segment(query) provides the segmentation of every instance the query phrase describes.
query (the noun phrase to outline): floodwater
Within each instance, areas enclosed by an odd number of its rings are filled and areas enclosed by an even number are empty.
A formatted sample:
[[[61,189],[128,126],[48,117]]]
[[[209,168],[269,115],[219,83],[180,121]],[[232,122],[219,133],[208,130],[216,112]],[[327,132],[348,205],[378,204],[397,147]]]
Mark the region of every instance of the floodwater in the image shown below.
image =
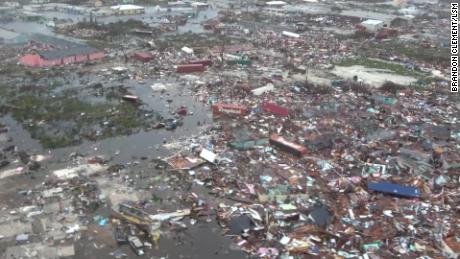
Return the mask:
[[[86,240],[81,240],[75,244],[76,254],[74,259],[90,259],[115,258],[110,253],[119,250],[129,256],[125,258],[170,258],[211,259],[217,258],[228,259],[247,258],[243,251],[238,251],[233,248],[234,246],[229,238],[222,237],[221,233],[221,229],[214,221],[210,223],[201,223],[191,226],[186,230],[179,231],[162,236],[157,246],[159,247],[146,250],[146,255],[137,257],[128,245],[123,245],[119,247],[115,244],[115,240],[111,240],[111,232],[106,228],[99,228],[96,230],[102,234],[98,241],[102,240],[111,245],[106,246],[96,250],[87,248],[94,247],[94,242],[90,242]]]
[[[191,8],[172,8],[170,12],[164,9],[159,11],[153,7],[147,7],[145,14],[101,17],[97,17],[98,23],[103,23],[105,24],[120,21],[126,21],[132,19],[142,21],[152,27],[157,27],[164,21],[166,16],[183,15],[189,15],[189,18],[186,24],[178,27],[177,34],[186,33],[190,32],[195,33],[207,33],[200,25],[203,21],[217,17],[218,9],[210,8],[194,10]],[[46,26],[46,22],[33,22],[14,20],[16,21],[5,23],[0,23],[0,26],[14,31],[28,35],[38,33],[55,36],[63,38],[68,38],[61,35],[55,34],[52,27]],[[43,16],[48,20],[53,20],[54,18],[63,19],[75,23],[90,19],[89,14],[73,14],[54,11],[44,11],[39,14]]]
[[[203,127],[197,127],[196,122],[200,121],[202,125],[209,125],[211,121],[209,108],[192,96],[191,92],[174,81],[164,82],[168,87],[165,93],[155,92],[150,87],[156,80],[144,80],[145,83],[141,84],[133,80],[124,81],[130,92],[140,96],[147,109],[152,109],[166,117],[179,106],[183,105],[187,107],[189,112],[193,111],[193,115],[184,117],[184,124],[173,131],[167,131],[163,129],[158,129],[145,132],[141,132],[128,136],[122,136],[95,142],[86,142],[78,146],[51,150],[43,150],[38,142],[30,137],[28,133],[22,126],[9,116],[0,117],[0,122],[6,125],[10,130],[7,135],[14,139],[10,144],[18,145],[19,150],[25,150],[30,154],[43,154],[48,155],[52,158],[46,163],[46,167],[51,170],[64,167],[69,156],[73,151],[90,156],[96,155],[111,156],[118,154],[111,163],[131,163],[137,157],[145,156],[151,158],[168,156],[169,151],[162,147],[164,140],[168,142],[199,133]],[[232,241],[222,235],[221,230],[213,218],[212,222],[199,222],[195,225],[190,225],[189,220],[185,219],[188,229],[162,235],[157,248],[149,249],[145,256],[136,256],[128,245],[118,246],[113,238],[113,230],[109,227],[90,226],[90,229],[95,228],[89,240],[86,234],[75,243],[76,254],[75,259],[83,259],[115,258],[110,254],[118,250],[128,255],[128,258],[242,258],[246,257],[244,252],[233,249]],[[38,176],[35,180],[20,181],[23,188],[32,188],[46,177],[46,172],[42,177]],[[206,189],[196,191],[205,195]],[[173,99],[172,103],[167,102],[169,98]]]
[[[125,161],[130,159],[134,156],[143,156],[147,155],[155,157],[163,155],[169,151],[162,146],[174,140],[198,134],[207,125],[209,125],[212,119],[209,107],[200,102],[184,87],[178,86],[172,80],[165,93],[155,92],[150,87],[157,81],[151,80],[144,80],[145,84],[140,84],[133,80],[128,80],[124,82],[128,86],[128,91],[133,94],[139,96],[147,109],[159,113],[165,118],[172,117],[172,113],[181,106],[187,107],[189,113],[193,111],[193,115],[183,116],[183,125],[177,128],[173,131],[168,131],[164,129],[158,129],[146,132],[144,131],[128,136],[121,136],[114,138],[107,139],[96,142],[86,142],[79,146],[55,150],[54,152],[65,154],[78,151],[82,153],[113,155],[115,152],[120,154],[116,157],[116,161]],[[201,126],[196,126],[199,121]],[[170,104],[167,99],[172,100]]]
[[[18,188],[25,189],[33,189],[43,181],[51,171],[66,167],[70,156],[75,151],[88,157],[95,156],[114,157],[110,164],[118,163],[125,164],[132,163],[142,157],[154,158],[170,156],[171,151],[163,147],[164,142],[168,143],[199,134],[203,129],[211,124],[212,120],[210,108],[193,95],[188,86],[181,85],[174,79],[151,79],[137,80],[127,80],[123,81],[129,92],[140,97],[147,110],[151,109],[167,118],[180,106],[184,106],[194,115],[188,115],[184,117],[182,126],[173,131],[168,131],[164,129],[156,129],[149,131],[142,131],[133,135],[110,138],[95,142],[87,141],[77,146],[45,151],[36,140],[32,139],[27,131],[9,115],[0,118],[0,123],[4,124],[11,130],[6,134],[14,140],[7,145],[17,145],[19,150],[23,150],[30,154],[41,154],[50,156],[50,160],[43,163],[44,170],[37,172],[33,178],[20,176],[16,178],[12,177],[3,181],[1,185],[8,184],[9,188],[4,188],[1,197],[11,201],[10,208],[14,208],[14,201],[18,202]],[[109,226],[100,227],[92,225],[88,226],[91,231],[85,233],[75,244],[76,254],[73,258],[78,259],[86,259],[115,258],[110,254],[118,250],[128,255],[128,258],[198,258],[202,259],[211,258],[246,258],[246,253],[236,249],[231,239],[222,235],[222,229],[217,224],[213,215],[210,223],[199,220],[195,225],[191,225],[189,219],[185,218],[184,222],[189,227],[184,230],[168,232],[168,227],[164,227],[165,233],[161,237],[157,248],[149,249],[145,256],[136,256],[128,245],[117,246],[113,236],[113,229]],[[160,82],[166,85],[166,92],[157,92],[152,90],[151,85]],[[207,188],[193,189],[201,197],[207,197]],[[170,193],[165,189],[163,195],[175,195]],[[81,82],[73,82],[72,87],[78,86]],[[204,200],[213,202],[213,198],[209,197]],[[175,209],[183,208],[174,203],[169,206],[179,206]],[[196,126],[199,120],[201,126]],[[162,186],[155,186],[161,190]],[[140,163],[139,167],[146,166]],[[3,243],[0,248],[4,248]]]
[[[14,139],[19,141],[18,146],[22,149],[35,151],[39,153],[48,153],[56,157],[65,157],[74,152],[90,155],[102,155],[111,156],[117,153],[116,161],[124,162],[136,156],[154,155],[155,158],[168,152],[163,145],[179,139],[199,134],[204,128],[210,125],[212,118],[209,107],[198,100],[186,86],[182,86],[175,80],[163,81],[165,80],[146,79],[142,84],[134,80],[125,80],[123,83],[131,94],[139,96],[146,110],[152,110],[165,118],[173,117],[173,113],[181,106],[185,106],[188,111],[188,115],[182,117],[183,125],[178,127],[174,130],[170,131],[163,129],[157,129],[149,131],[143,131],[127,136],[120,136],[106,139],[95,142],[91,141],[86,141],[80,145],[66,148],[62,148],[51,150],[43,150],[37,140],[30,138],[29,134],[14,119],[9,116],[4,117],[0,122],[8,126],[11,130],[10,134]],[[167,90],[163,93],[152,90],[151,85],[159,82],[165,83]],[[78,82],[71,85],[83,87]],[[92,83],[99,82],[94,78]]]
[[[3,180],[1,184],[2,191],[0,196],[4,201],[3,206],[7,205],[12,209],[27,198],[18,194],[18,189],[32,189],[40,185],[48,176],[54,170],[66,167],[71,154],[76,152],[87,157],[94,156],[112,157],[110,164],[118,163],[128,164],[141,157],[155,158],[170,156],[174,151],[166,149],[163,145],[193,136],[196,136],[212,123],[210,108],[194,96],[187,86],[181,85],[174,80],[168,81],[161,79],[146,79],[141,83],[134,80],[124,80],[123,85],[127,86],[130,93],[140,97],[145,109],[160,113],[165,118],[172,117],[172,113],[180,106],[186,106],[189,114],[183,117],[183,125],[172,131],[168,131],[164,129],[156,129],[148,131],[141,131],[128,136],[121,136],[95,141],[85,141],[77,146],[48,150],[43,149],[37,140],[31,138],[29,133],[9,115],[0,117],[0,122],[8,128],[7,136],[13,139],[8,143],[0,143],[0,148],[10,145],[16,145],[18,150],[23,150],[30,154],[42,154],[51,158],[42,164],[42,169],[31,176],[19,176]],[[218,226],[215,219],[211,216],[212,222],[198,221],[195,225],[191,225],[189,219],[183,220],[189,228],[176,232],[171,232],[161,236],[158,247],[150,250],[143,256],[136,256],[128,245],[118,246],[114,240],[112,228],[108,226],[102,227],[90,225],[90,230],[74,243],[76,252],[75,259],[90,259],[115,258],[112,253],[118,250],[126,254],[128,258],[198,258],[202,259],[213,258],[247,258],[246,254],[240,250],[236,249],[231,239],[222,235],[222,228]],[[138,19],[153,25],[161,21],[165,15],[172,15],[193,13],[193,9],[174,9],[170,12],[162,11],[158,12],[152,8],[147,8],[146,14],[137,16],[121,16],[98,19],[99,22],[107,23],[119,20]],[[43,23],[20,21],[14,21],[0,26],[25,34],[39,33],[56,36],[52,28],[48,27]],[[203,20],[214,18],[217,14],[217,9],[208,8],[197,12],[195,17],[189,18],[187,24],[178,28],[178,33],[192,32],[197,33],[204,32],[200,24]],[[51,12],[47,12],[43,14],[51,20],[55,17],[77,21],[83,20],[83,16]],[[160,81],[166,84],[167,88],[165,92],[155,92],[151,89],[151,85]],[[194,191],[201,197],[207,196],[207,188],[202,188]],[[69,86],[74,87],[79,84],[75,76]],[[0,247],[2,251],[8,243],[2,243]],[[207,200],[213,201],[211,197]]]
[[[3,206],[7,205],[11,209],[27,201],[27,197],[18,194],[18,189],[25,190],[30,190],[41,184],[53,170],[63,168],[67,166],[70,154],[77,152],[87,157],[94,156],[115,157],[110,163],[130,164],[142,157],[154,158],[167,156],[172,152],[162,147],[163,142],[169,143],[197,134],[212,123],[211,110],[193,95],[188,86],[181,85],[174,79],[144,79],[140,82],[135,80],[127,80],[123,81],[129,92],[140,97],[147,110],[151,109],[165,117],[170,116],[177,107],[184,106],[194,115],[184,116],[184,124],[173,131],[161,129],[140,132],[132,135],[115,137],[95,142],[88,141],[77,146],[52,150],[44,150],[37,141],[31,138],[28,132],[23,129],[21,125],[8,115],[0,117],[0,123],[5,124],[9,129],[7,135],[14,140],[7,145],[14,145],[30,154],[41,154],[50,156],[50,160],[42,164],[44,169],[34,173],[34,177],[24,176],[13,177],[3,180],[0,185],[2,189],[0,196],[3,200]],[[114,258],[113,253],[117,251],[125,254],[130,258],[195,258],[199,259],[216,258],[230,259],[248,257],[243,251],[239,250],[230,238],[223,236],[221,227],[217,225],[215,217],[210,215],[211,223],[200,220],[193,226],[187,217],[182,221],[189,227],[185,230],[169,231],[167,226],[163,227],[164,231],[156,248],[146,249],[146,256],[136,256],[128,245],[119,245],[115,242],[112,228],[108,225],[102,227],[92,224],[87,226],[90,230],[84,232],[81,238],[74,243],[76,252],[75,259],[97,259]],[[199,186],[193,186],[191,191],[196,193],[211,206],[215,208],[218,200],[208,194],[206,188]],[[171,192],[171,183],[158,183],[155,189],[142,191],[154,193],[160,190],[162,194],[173,198],[175,194]],[[167,87],[165,92],[152,91],[151,86],[159,81]],[[175,203],[167,205],[172,210],[185,208]],[[135,168],[150,170],[143,161]],[[0,254],[6,247],[7,243],[0,243]],[[71,87],[83,87],[80,82],[74,82]],[[106,209],[104,216],[110,215]],[[81,81],[86,84],[87,77]],[[162,184],[170,186],[163,189]],[[199,120],[202,126],[196,126]],[[74,78],[71,73],[67,78]]]
[[[1,26],[7,29],[13,30],[19,33],[27,34],[28,35],[36,33],[39,33],[47,35],[54,35],[52,28],[48,27],[44,24],[40,24],[35,22],[17,21],[13,21],[15,22],[7,23],[0,23]]]

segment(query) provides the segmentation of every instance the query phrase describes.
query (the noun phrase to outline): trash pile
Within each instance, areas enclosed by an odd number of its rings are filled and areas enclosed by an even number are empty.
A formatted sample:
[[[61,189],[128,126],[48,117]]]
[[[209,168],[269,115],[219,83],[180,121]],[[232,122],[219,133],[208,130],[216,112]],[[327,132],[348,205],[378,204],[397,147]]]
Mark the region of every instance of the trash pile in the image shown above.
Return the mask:
[[[218,197],[223,199],[216,208],[218,222],[243,250],[260,257],[297,256],[339,256],[343,258],[363,257],[444,256],[454,258],[458,256],[459,170],[460,129],[455,114],[460,107],[448,101],[448,97],[428,92],[401,91],[395,95],[377,93],[370,95],[342,92],[329,95],[310,96],[296,92],[295,88],[282,88],[261,97],[248,97],[240,104],[217,103],[212,110],[219,127],[214,127],[204,136],[189,143],[190,148],[179,149],[184,163],[168,163],[172,169],[188,171],[189,179],[210,189]],[[202,166],[204,160],[213,166]],[[263,100],[270,100],[278,104],[268,103]],[[448,102],[444,107],[438,105]]]

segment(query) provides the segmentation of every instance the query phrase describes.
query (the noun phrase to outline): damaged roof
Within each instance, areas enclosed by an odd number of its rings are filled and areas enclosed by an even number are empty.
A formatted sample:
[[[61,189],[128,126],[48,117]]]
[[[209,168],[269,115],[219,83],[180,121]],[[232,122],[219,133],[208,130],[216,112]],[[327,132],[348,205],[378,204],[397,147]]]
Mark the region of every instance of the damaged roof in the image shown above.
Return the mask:
[[[76,47],[65,49],[61,49],[49,51],[38,51],[38,54],[44,58],[44,59],[51,60],[68,57],[71,56],[92,54],[101,51],[95,48],[83,45],[81,45]]]

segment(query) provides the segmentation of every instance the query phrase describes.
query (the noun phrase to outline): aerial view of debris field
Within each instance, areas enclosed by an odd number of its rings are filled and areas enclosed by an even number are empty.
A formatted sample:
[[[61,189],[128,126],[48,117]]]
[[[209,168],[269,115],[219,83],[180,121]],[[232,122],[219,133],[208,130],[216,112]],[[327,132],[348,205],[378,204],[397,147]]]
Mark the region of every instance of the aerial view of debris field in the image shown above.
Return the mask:
[[[154,259],[313,258],[358,259],[415,258],[419,259],[460,258],[460,97],[457,86],[458,55],[458,6],[447,0],[151,0],[4,0],[0,5],[0,259],[106,259],[141,258]]]

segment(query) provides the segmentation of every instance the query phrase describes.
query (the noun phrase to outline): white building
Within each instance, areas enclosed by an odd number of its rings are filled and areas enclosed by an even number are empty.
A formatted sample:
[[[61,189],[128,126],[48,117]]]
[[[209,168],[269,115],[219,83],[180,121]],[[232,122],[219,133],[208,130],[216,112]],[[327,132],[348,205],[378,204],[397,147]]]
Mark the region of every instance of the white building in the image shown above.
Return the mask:
[[[283,31],[282,34],[284,36],[292,38],[299,38],[300,36],[299,34],[287,31]]]
[[[270,2],[266,2],[265,4],[270,7],[281,7],[285,5],[287,5],[287,3],[283,1],[268,1]]]
[[[371,32],[375,32],[382,28],[386,25],[384,21],[378,20],[368,19],[370,20],[363,21],[361,24],[362,26],[366,28],[367,31]]]
[[[31,3],[34,4],[40,4],[49,3],[52,1],[50,0],[31,0]]]
[[[122,5],[112,6],[111,9],[117,14],[121,15],[125,15],[140,14],[145,13],[145,8],[142,6],[133,5],[129,4],[125,4],[127,5]]]
[[[209,4],[201,2],[192,2],[190,5],[194,8],[205,8],[209,6]]]

